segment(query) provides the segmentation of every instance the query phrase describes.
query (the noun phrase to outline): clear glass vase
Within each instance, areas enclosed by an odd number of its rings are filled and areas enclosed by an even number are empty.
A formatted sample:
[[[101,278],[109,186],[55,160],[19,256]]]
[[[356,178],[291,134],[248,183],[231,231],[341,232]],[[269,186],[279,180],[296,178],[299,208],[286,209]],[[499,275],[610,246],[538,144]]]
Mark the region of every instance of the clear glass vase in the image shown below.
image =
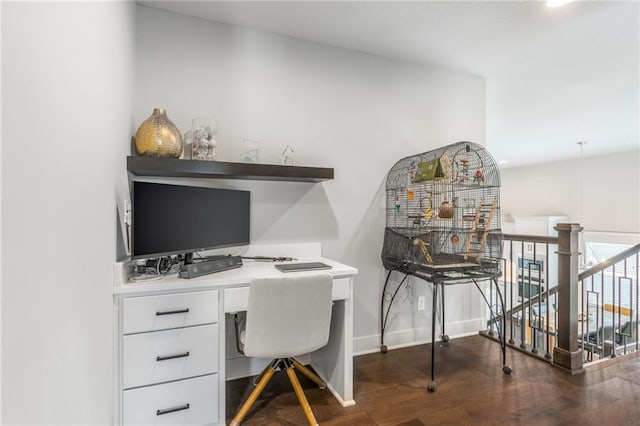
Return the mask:
[[[217,157],[217,123],[215,120],[207,118],[197,118],[192,120],[192,126],[190,131],[191,157],[194,160],[214,161]]]

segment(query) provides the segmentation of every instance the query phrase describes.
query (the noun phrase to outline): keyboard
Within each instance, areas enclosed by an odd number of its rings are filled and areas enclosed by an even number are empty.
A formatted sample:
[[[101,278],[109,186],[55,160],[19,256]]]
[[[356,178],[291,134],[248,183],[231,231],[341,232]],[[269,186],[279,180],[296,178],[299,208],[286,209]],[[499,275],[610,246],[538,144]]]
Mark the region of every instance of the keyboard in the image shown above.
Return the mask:
[[[322,270],[331,269],[331,266],[320,262],[309,262],[305,263],[299,263],[281,264],[275,265],[275,268],[283,272],[298,272],[303,271]]]

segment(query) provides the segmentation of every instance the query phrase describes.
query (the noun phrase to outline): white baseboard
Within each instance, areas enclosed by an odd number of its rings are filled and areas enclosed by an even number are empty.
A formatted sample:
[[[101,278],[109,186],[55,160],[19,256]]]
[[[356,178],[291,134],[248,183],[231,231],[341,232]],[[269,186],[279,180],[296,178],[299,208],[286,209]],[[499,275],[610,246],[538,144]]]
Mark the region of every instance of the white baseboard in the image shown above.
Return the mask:
[[[423,327],[417,328],[393,331],[385,333],[385,344],[388,349],[395,349],[422,344],[431,343],[431,327]],[[445,325],[445,332],[451,339],[463,337],[476,334],[481,330],[486,328],[486,318],[477,318],[468,320],[453,322],[447,322]],[[380,334],[354,338],[353,344],[354,348],[354,356],[378,352],[380,351]],[[436,341],[440,340],[440,331],[438,327],[436,330]]]

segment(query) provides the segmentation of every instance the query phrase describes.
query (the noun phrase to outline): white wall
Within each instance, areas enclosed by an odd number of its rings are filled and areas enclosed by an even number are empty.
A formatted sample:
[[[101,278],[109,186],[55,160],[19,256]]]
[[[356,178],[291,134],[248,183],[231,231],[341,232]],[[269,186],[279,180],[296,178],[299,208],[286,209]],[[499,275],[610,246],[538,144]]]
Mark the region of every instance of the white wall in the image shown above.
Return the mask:
[[[261,142],[264,154],[276,157],[288,143],[295,148],[295,164],[335,167],[335,179],[321,184],[285,183],[214,182],[209,184],[249,188],[253,196],[252,240],[257,243],[292,241],[322,241],[325,256],[356,266],[361,271],[356,281],[354,330],[357,351],[376,347],[379,330],[379,304],[384,275],[380,260],[384,223],[383,187],[387,171],[400,158],[461,140],[485,141],[485,85],[483,79],[436,68],[421,66],[208,21],[139,6],[135,122],[140,124],[157,106],[166,108],[169,116],[184,133],[194,117],[213,117],[219,122],[219,159],[237,162],[244,137]],[[425,293],[425,285],[416,282],[409,298],[399,306],[400,317],[393,320],[391,329],[399,332],[396,344],[425,339],[430,317],[414,315],[415,292]],[[451,289],[451,302],[446,315],[452,323],[482,316],[475,289]]]
[[[501,197],[503,214],[514,216],[550,215],[567,215],[571,221],[580,223],[588,231],[598,231],[640,233],[640,151],[596,156],[544,164],[512,168],[502,170],[502,185]]]
[[[133,86],[135,5],[130,3],[16,3],[2,2],[2,230],[2,424],[111,424],[113,419],[112,404],[112,269],[116,251],[115,190],[122,190],[126,152],[133,127],[131,107]]]
[[[511,167],[571,158],[577,151],[577,141],[589,141],[586,150],[593,155],[640,149],[640,2],[577,2],[564,8],[550,9],[532,2],[546,26],[534,36],[524,37],[512,45],[517,48],[501,56],[501,60],[492,62],[496,68],[487,72],[487,145],[498,161],[508,161]]]

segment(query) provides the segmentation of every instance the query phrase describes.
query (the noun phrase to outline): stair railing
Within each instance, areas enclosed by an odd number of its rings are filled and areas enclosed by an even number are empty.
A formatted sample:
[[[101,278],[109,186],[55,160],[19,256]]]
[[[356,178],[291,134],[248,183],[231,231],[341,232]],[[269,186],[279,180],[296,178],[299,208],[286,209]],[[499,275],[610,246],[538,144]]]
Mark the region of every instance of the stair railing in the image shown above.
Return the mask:
[[[614,358],[620,354],[639,350],[638,327],[640,320],[640,310],[638,294],[640,278],[639,271],[640,243],[582,272],[578,276],[579,283],[580,310],[578,314],[579,326],[579,344],[583,351],[583,361],[588,362],[606,358]]]
[[[497,297],[490,292],[490,300],[493,309],[487,330],[480,333],[490,337],[501,331],[500,326],[503,314],[506,318],[506,337],[509,346],[548,361],[573,373],[581,372],[585,363],[599,359],[616,357],[621,354],[640,350],[640,243],[580,273],[579,264],[578,236],[582,229],[578,224],[557,224],[558,237],[503,234],[503,272],[499,287],[505,302],[504,312],[498,310]]]
[[[511,347],[550,361],[556,341],[557,272],[557,251],[558,237],[514,234],[503,234],[503,273],[499,281],[499,286],[505,301],[506,331],[507,344]],[[489,318],[487,331],[482,333],[493,337],[499,330],[501,314]],[[489,296],[495,312],[498,306],[492,287]]]

